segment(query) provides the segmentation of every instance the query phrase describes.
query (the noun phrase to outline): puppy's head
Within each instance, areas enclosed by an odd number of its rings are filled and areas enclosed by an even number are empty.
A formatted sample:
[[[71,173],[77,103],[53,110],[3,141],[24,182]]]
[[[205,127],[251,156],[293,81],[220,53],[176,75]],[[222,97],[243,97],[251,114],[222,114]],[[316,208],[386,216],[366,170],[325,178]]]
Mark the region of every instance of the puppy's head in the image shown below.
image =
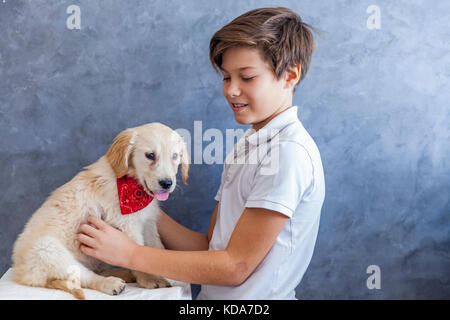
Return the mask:
[[[179,164],[181,165],[180,172],[183,181],[186,185],[190,163],[190,158],[185,144],[182,137],[175,131],[160,123],[151,123],[139,127],[128,129],[120,133],[115,139],[112,145],[105,155],[115,173],[117,178],[127,175],[133,177],[142,185],[146,192],[162,201],[166,200],[171,192],[176,188],[176,176]]]

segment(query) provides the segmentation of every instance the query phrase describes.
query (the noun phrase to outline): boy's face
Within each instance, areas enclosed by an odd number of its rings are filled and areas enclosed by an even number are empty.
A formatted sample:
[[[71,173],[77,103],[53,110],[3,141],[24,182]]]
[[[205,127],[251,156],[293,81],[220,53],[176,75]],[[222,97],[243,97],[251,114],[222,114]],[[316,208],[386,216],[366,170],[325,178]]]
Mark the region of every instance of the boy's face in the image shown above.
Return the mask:
[[[223,54],[221,69],[224,77],[223,88],[223,92],[233,111],[237,122],[243,124],[252,124],[255,130],[259,130],[273,118],[288,107],[292,105],[292,87],[286,87],[286,81],[283,76],[278,81],[270,65],[262,60],[258,50],[247,47],[236,47],[227,49]]]

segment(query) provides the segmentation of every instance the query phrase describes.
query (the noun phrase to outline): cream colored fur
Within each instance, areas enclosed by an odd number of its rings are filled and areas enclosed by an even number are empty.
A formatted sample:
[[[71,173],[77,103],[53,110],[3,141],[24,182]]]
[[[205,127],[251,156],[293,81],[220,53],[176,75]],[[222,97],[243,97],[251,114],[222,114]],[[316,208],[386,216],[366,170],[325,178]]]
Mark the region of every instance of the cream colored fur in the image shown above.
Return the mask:
[[[13,275],[16,282],[30,286],[55,288],[67,291],[80,299],[84,299],[84,294],[81,288],[90,288],[112,295],[121,293],[125,287],[125,282],[121,279],[113,276],[105,277],[96,273],[107,268],[105,264],[82,253],[79,249],[80,244],[76,237],[81,224],[86,223],[88,215],[94,215],[127,234],[135,243],[163,248],[157,229],[156,223],[159,211],[158,202],[156,198],[145,208],[139,212],[126,215],[121,215],[118,197],[116,179],[126,174],[135,177],[148,193],[159,192],[159,179],[172,179],[173,183],[169,191],[173,191],[176,184],[176,176],[179,164],[183,182],[186,183],[189,169],[189,156],[182,138],[174,131],[161,123],[152,123],[126,130],[118,135],[106,155],[80,172],[70,181],[54,191],[37,211],[32,216],[14,244],[13,255]],[[132,271],[139,286],[151,288],[169,286],[165,279],[148,274]],[[145,155],[151,152],[155,153],[155,160],[149,160]]]

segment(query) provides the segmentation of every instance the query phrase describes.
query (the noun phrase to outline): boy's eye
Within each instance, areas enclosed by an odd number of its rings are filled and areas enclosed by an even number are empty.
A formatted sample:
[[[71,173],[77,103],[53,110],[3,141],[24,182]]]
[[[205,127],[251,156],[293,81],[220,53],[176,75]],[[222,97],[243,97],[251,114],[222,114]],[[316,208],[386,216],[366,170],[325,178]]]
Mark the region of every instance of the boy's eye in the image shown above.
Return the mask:
[[[255,77],[242,77],[242,80],[246,82],[251,80]],[[225,77],[224,76],[223,81],[229,81],[230,79],[229,77]]]

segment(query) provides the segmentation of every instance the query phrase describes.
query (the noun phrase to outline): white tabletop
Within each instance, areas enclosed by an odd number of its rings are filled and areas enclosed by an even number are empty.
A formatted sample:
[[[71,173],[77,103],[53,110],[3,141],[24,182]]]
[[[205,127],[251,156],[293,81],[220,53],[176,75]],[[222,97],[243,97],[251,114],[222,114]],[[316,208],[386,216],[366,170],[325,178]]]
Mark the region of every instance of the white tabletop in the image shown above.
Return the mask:
[[[87,289],[83,289],[87,300],[191,300],[191,290],[189,284],[170,280],[169,281],[173,286],[169,288],[147,289],[137,287],[137,283],[128,283],[125,289],[121,294],[114,296],[108,295],[95,290]],[[77,300],[70,294],[60,290],[43,288],[31,287],[20,285],[16,283],[12,280],[12,269],[9,269],[0,280],[0,300]]]

